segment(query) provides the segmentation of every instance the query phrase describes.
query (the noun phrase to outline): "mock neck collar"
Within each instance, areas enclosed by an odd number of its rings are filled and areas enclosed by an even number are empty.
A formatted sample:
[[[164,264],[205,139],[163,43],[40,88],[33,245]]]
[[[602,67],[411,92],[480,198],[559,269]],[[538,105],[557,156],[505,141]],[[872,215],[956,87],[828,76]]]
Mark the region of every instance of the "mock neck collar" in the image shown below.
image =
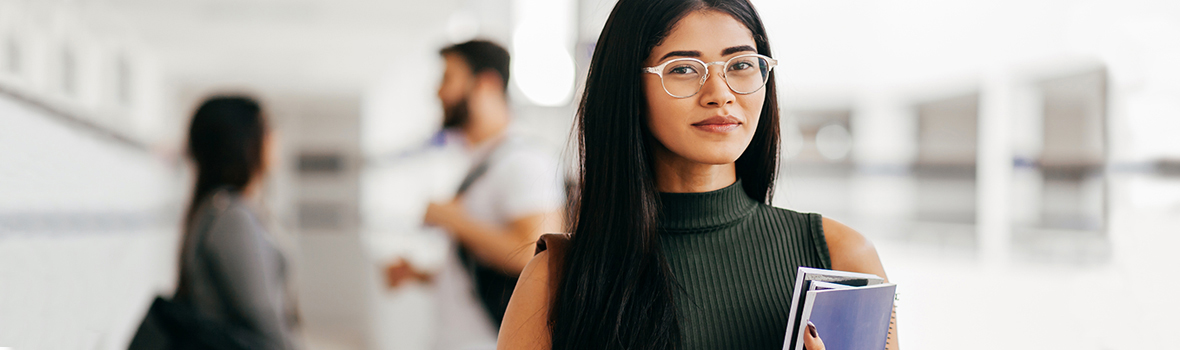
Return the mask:
[[[694,193],[660,193],[661,208],[660,229],[669,232],[699,232],[730,225],[748,216],[759,203],[748,196],[742,186],[741,179],[724,188],[713,191]]]

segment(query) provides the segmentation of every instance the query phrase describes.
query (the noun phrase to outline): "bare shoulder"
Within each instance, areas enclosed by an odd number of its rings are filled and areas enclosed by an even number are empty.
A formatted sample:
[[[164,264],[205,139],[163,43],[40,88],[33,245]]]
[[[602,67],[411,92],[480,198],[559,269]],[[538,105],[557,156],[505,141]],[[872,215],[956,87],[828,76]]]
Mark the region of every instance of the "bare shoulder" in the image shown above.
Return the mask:
[[[888,282],[888,277],[878,255],[876,248],[871,241],[855,230],[840,222],[824,217],[822,223],[825,239],[828,245],[832,263],[832,269],[837,270],[875,274],[883,278]],[[898,334],[896,326],[896,306],[895,304],[891,316],[889,334],[886,346],[888,350],[898,350]]]
[[[542,294],[548,295],[548,289],[550,270],[550,264],[549,251],[542,251],[534,256],[525,267],[519,279],[521,281],[525,281],[525,283],[518,283],[517,289],[514,293],[519,290],[522,285],[540,288],[536,290]],[[534,290],[525,290],[531,292]]]
[[[837,270],[876,274],[887,279],[876,249],[872,242],[857,231],[846,225],[830,218],[824,217],[822,221],[824,235],[832,262],[832,269]]]
[[[825,239],[829,245],[829,249],[835,249],[856,248],[863,249],[866,245],[871,248],[872,244],[862,234],[848,226],[836,220],[823,216],[822,221],[823,230]]]
[[[521,273],[508,306],[501,326],[497,344],[499,349],[550,349],[550,330],[548,324],[551,295],[550,282],[550,263],[549,252],[544,251],[535,255]]]

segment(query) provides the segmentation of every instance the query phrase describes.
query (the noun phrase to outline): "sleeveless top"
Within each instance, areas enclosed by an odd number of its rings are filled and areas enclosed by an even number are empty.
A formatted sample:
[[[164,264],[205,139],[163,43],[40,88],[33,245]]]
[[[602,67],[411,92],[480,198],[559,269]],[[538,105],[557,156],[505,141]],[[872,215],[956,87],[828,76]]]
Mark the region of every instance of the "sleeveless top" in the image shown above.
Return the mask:
[[[831,269],[831,262],[822,226],[821,216],[813,213],[800,213],[760,203],[747,196],[740,180],[725,188],[705,193],[660,193],[661,215],[659,222],[664,253],[676,280],[682,287],[675,298],[684,349],[779,349],[783,347],[796,272],[799,266]],[[550,248],[552,257],[561,257],[571,242],[569,234],[547,234],[538,242],[537,253]],[[551,264],[551,276],[561,276],[560,272]],[[551,278],[551,290],[555,290],[557,278]],[[551,258],[549,262],[560,262],[560,258]]]

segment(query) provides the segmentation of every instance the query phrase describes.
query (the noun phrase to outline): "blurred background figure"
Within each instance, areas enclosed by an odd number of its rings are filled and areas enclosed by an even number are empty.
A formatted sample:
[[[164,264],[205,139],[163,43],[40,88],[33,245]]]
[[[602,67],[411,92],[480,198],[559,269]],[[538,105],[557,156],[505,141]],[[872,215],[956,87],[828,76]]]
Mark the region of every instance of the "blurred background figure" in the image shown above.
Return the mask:
[[[208,99],[197,110],[189,127],[187,153],[196,168],[196,179],[189,205],[185,210],[179,260],[178,286],[171,300],[186,310],[181,320],[169,319],[168,312],[153,306],[148,316],[159,328],[170,328],[174,336],[185,337],[171,339],[172,346],[220,336],[235,336],[251,342],[249,346],[271,349],[297,349],[295,329],[297,325],[296,305],[290,289],[290,266],[280,243],[281,237],[268,228],[260,196],[264,178],[271,166],[274,138],[267,126],[266,118],[260,105],[249,97],[221,96]],[[131,349],[172,348],[150,346],[147,334],[153,331],[140,328]],[[199,323],[215,330],[216,334],[202,334],[195,325],[182,323],[191,319],[203,319]]]
[[[470,162],[453,198],[429,204],[425,214],[425,223],[437,226],[450,235],[455,242],[438,274],[436,290],[439,322],[436,349],[495,349],[496,335],[518,276],[531,258],[535,243],[542,233],[562,231],[563,184],[557,161],[546,153],[538,151],[537,144],[508,132],[511,115],[507,95],[510,55],[503,47],[491,42],[476,40],[448,46],[440,51],[445,63],[438,95],[444,113],[442,125],[449,139],[461,144]],[[388,283],[394,288],[413,274],[403,274],[404,263],[388,266]]]
[[[435,136],[444,114],[436,88],[446,64],[438,49],[479,37],[503,44],[513,58],[506,94],[511,117],[508,134],[536,141],[535,149],[555,158],[567,151],[576,98],[597,38],[614,0],[296,0],[290,1],[0,0],[0,349],[124,349],[155,295],[173,295],[178,278],[176,264],[195,172],[184,159],[188,124],[194,109],[218,91],[250,91],[267,106],[268,127],[284,136],[258,195],[294,242],[288,254],[307,349],[432,349],[441,330],[434,284],[410,282],[389,289],[384,269],[397,259],[435,276],[446,266],[450,235],[422,226],[428,203],[451,201],[474,160],[459,141],[417,152]],[[1174,249],[1180,241],[1180,147],[1172,133],[1180,128],[1180,17],[1180,2],[1165,0],[850,0],[844,1],[754,0],[775,50],[784,143],[776,205],[801,212],[819,212],[852,226],[874,242],[900,293],[898,321],[905,349],[1137,349],[1165,347],[1176,342],[1177,282],[1157,279],[1180,264]]]
[[[270,167],[274,137],[268,129],[264,112],[256,101],[243,97],[215,97],[202,104],[196,112],[189,130],[188,153],[195,164],[197,172],[191,203],[186,210],[180,257],[179,283],[174,300],[195,307],[199,314],[260,336],[275,348],[292,349],[297,348],[295,300],[290,290],[290,268],[280,243],[280,237],[267,227],[259,199],[266,173]]]

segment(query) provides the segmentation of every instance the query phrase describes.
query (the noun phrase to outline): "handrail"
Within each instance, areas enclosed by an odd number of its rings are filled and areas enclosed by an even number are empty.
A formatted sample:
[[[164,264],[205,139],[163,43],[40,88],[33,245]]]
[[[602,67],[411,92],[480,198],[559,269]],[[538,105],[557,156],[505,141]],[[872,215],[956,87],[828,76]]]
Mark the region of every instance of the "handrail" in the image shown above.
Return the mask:
[[[150,147],[146,144],[98,124],[90,120],[64,110],[53,106],[42,100],[18,91],[0,83],[0,95],[6,95],[17,101],[66,123],[75,126],[93,133],[101,137],[107,138],[117,143],[133,149],[145,152],[150,152]]]

